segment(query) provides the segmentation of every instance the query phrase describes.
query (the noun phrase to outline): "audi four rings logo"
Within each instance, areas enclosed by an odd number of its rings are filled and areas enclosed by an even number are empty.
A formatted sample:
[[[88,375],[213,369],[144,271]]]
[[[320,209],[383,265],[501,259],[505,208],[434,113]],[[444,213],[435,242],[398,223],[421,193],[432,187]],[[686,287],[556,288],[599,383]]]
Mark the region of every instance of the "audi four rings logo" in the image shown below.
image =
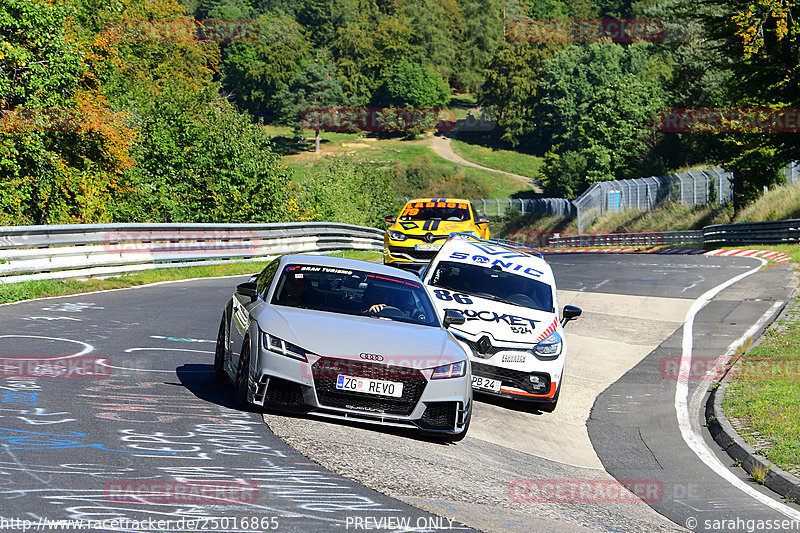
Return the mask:
[[[384,357],[381,355],[377,354],[365,353],[361,353],[359,357],[366,360],[375,361],[383,361]]]

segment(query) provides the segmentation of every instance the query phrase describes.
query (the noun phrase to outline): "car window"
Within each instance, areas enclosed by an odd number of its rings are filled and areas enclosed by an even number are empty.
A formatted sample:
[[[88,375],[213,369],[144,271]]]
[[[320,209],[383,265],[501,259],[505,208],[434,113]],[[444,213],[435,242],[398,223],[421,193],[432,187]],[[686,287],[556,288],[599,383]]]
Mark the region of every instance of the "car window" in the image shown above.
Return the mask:
[[[469,204],[461,202],[411,202],[404,207],[398,220],[405,221],[443,220],[452,221],[465,221],[470,219],[469,208]]]
[[[263,297],[266,297],[266,294],[275,275],[278,269],[280,259],[275,259],[261,272],[256,280],[259,294]]]
[[[343,314],[365,316],[432,326],[440,325],[430,298],[421,283],[393,276],[362,271],[312,265],[290,264],[284,268],[272,299],[271,304]]]
[[[468,264],[446,261],[441,261],[437,266],[430,279],[430,285],[457,292],[465,293],[498,301],[549,312],[554,312],[552,290],[550,285],[537,280],[510,272],[502,271],[499,267],[491,268]]]

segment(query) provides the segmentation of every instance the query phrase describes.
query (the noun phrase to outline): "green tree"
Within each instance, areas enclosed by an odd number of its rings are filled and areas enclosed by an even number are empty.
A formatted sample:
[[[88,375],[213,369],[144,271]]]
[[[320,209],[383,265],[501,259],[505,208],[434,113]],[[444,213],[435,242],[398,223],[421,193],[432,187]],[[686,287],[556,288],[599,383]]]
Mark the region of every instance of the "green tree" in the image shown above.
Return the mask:
[[[199,20],[209,19],[236,20],[250,19],[253,15],[253,9],[246,0],[200,0],[194,16]]]
[[[355,22],[351,22],[338,29],[337,37],[332,46],[332,52],[336,60],[337,70],[342,80],[344,90],[347,95],[353,97],[358,105],[366,105],[372,98],[374,93],[381,84],[385,75],[385,70],[390,66],[411,57],[410,41],[412,30],[405,19],[380,14],[374,19],[363,17]]]
[[[179,85],[165,88],[165,97],[149,105],[139,124],[141,138],[136,151],[137,164],[132,173],[132,186],[128,197],[123,197],[116,205],[116,218],[120,220],[179,222],[273,222],[295,220],[303,215],[291,188],[289,171],[272,151],[268,133],[246,115],[238,114],[226,101],[215,98],[216,86],[210,86],[201,93],[188,93]]]
[[[585,46],[571,46],[560,52],[546,63],[541,83],[541,97],[536,113],[539,118],[539,125],[553,146],[550,151],[562,157],[550,159],[555,164],[543,168],[544,180],[549,191],[576,192],[585,186],[598,181],[633,177],[653,144],[648,142],[654,134],[657,118],[665,106],[667,97],[660,60],[651,55],[650,45],[638,43],[625,47],[610,42],[600,42]],[[565,164],[572,169],[579,168],[580,161],[585,161],[585,177],[577,188],[571,183],[561,188],[561,172]],[[571,157],[560,163],[555,163],[569,152],[578,152],[581,158]]]
[[[321,220],[369,226],[382,228],[386,226],[384,217],[396,211],[393,189],[389,172],[370,164],[340,157],[335,160],[312,180],[305,189],[302,197],[305,204],[313,205]]]
[[[302,119],[305,113],[317,110],[351,105],[352,100],[345,95],[341,82],[337,76],[335,67],[324,54],[319,54],[313,61],[309,62],[303,70],[295,76],[291,83],[275,96],[276,108],[279,109],[282,121],[291,125],[297,129],[301,127]],[[320,124],[315,124],[315,152],[320,152],[320,134],[321,128]]]
[[[389,68],[383,83],[372,99],[375,104],[387,106],[423,108],[432,108],[446,106],[450,98],[450,88],[439,75],[429,67],[407,61],[402,61]]]
[[[772,0],[715,0],[702,20],[708,28],[710,37],[718,41],[725,66],[730,68],[732,74],[727,87],[730,106],[748,109],[797,109],[800,105],[800,29],[797,22],[800,15],[800,4],[795,0],[782,1]],[[800,158],[800,141],[795,131],[765,132],[754,131],[717,135],[723,141],[725,165],[734,170],[734,208],[736,212],[758,196],[765,187],[780,181],[784,178],[777,170]]]
[[[256,42],[232,43],[226,51],[222,66],[223,82],[226,90],[231,92],[232,99],[242,108],[257,116],[269,116],[277,112],[273,98],[293,80],[303,67],[311,51],[311,46],[306,37],[303,28],[290,17],[275,15],[262,15],[257,20],[259,30]]]
[[[458,44],[455,63],[455,68],[451,78],[454,87],[464,91],[475,92],[484,80],[484,71],[496,50],[501,44],[503,39],[502,10],[499,0],[469,0],[461,4],[463,27]]]
[[[485,79],[478,93],[478,103],[498,117],[498,126],[500,130],[500,139],[514,146],[519,145],[523,138],[535,129],[535,121],[533,113],[538,101],[542,71],[545,60],[553,55],[562,45],[549,43],[544,44],[510,41],[504,43],[497,49],[485,72]]]
[[[129,150],[133,135],[121,113],[115,113],[102,93],[97,88],[88,66],[89,46],[81,40],[82,35],[68,25],[78,15],[73,5],[35,0],[10,0],[0,5],[0,108],[6,111],[0,118],[0,224],[33,224],[106,221],[110,219],[108,205],[115,191],[122,186],[122,174],[132,165]]]
[[[462,40],[462,30],[464,22],[459,3],[455,0],[409,0],[395,3],[396,15],[404,16],[412,30],[410,41],[413,63],[428,65],[437,72],[448,82],[455,74],[454,69],[456,65],[454,58],[458,57],[459,45]]]

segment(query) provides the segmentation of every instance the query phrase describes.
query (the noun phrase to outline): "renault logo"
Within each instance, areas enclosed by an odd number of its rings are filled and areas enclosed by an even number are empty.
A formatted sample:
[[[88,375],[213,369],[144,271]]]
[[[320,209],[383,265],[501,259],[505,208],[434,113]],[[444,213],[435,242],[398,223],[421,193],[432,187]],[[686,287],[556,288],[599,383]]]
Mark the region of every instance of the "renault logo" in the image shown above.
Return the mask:
[[[427,243],[432,243],[434,239],[433,233],[427,232],[423,238],[423,240]]]
[[[477,349],[480,354],[486,354],[491,347],[491,342],[487,336],[483,336],[477,343]]]
[[[384,359],[385,358],[381,355],[377,354],[365,353],[361,353],[360,356],[361,359],[372,361],[383,361]]]

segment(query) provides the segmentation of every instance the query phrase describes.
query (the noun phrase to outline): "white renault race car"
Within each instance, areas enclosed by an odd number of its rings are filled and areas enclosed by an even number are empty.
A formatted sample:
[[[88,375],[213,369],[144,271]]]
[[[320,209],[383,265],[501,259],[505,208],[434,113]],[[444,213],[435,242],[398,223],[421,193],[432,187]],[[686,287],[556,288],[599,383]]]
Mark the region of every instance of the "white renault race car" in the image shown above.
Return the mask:
[[[450,327],[450,331],[466,350],[471,360],[473,390],[494,395],[534,402],[541,411],[552,412],[555,408],[559,397],[567,349],[563,332],[563,325],[581,314],[581,309],[566,305],[559,319],[556,286],[551,268],[538,251],[506,242],[483,240],[467,234],[453,234],[420,275],[434,297],[433,301],[441,317],[449,309],[457,310],[467,318],[464,324]]]

